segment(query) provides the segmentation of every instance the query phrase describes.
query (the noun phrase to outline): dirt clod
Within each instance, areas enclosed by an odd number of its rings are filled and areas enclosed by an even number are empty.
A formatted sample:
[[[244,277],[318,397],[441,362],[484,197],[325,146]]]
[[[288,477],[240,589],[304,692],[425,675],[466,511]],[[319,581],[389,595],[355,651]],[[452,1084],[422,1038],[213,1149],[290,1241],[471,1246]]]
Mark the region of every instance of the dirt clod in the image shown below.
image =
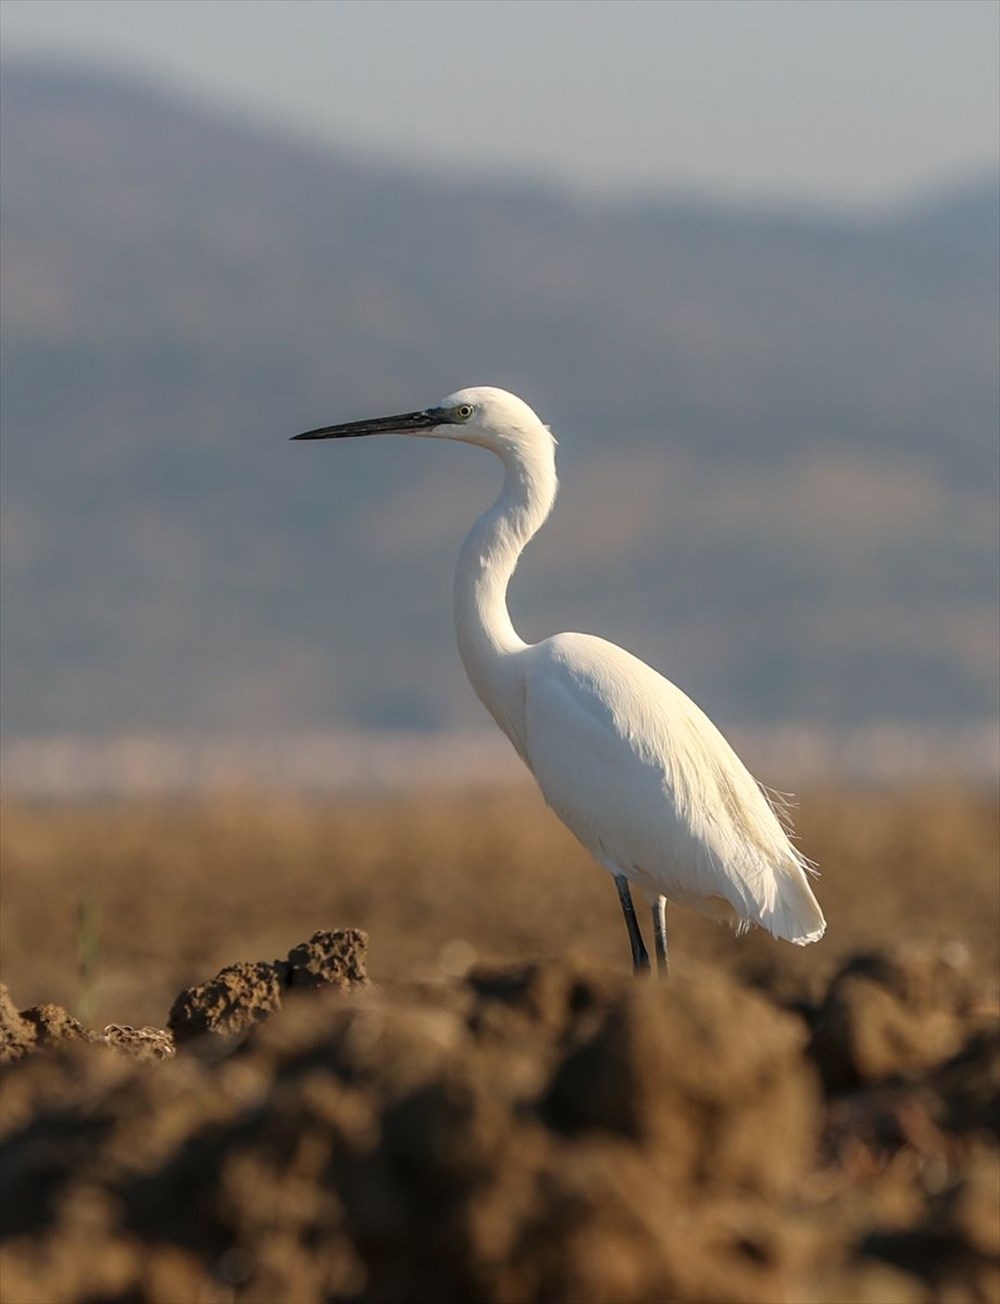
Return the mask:
[[[207,1034],[233,1038],[244,1033],[281,1007],[281,971],[277,963],[259,961],[237,963],[223,968],[213,979],[188,989],[177,997],[168,1015],[168,1027],[177,1045]]]
[[[34,1032],[30,1025],[24,1020],[11,999],[7,986],[0,983],[0,1064],[9,1063],[21,1058],[30,1051],[34,1044]]]
[[[341,992],[368,984],[366,963],[368,940],[364,932],[357,929],[316,931],[308,943],[299,944],[288,953],[286,983],[290,987],[313,988],[332,986]]]
[[[113,1049],[124,1053],[141,1062],[155,1061],[171,1057],[176,1053],[172,1036],[164,1030],[147,1026],[136,1028],[129,1025],[118,1025],[112,1024],[105,1027],[102,1034],[103,1041]]]
[[[213,979],[181,992],[175,1000],[168,1016],[168,1027],[177,1046],[208,1034],[229,1039],[237,1038],[268,1018],[282,1006],[282,995],[292,988],[313,989],[329,986],[341,992],[367,985],[366,965],[367,935],[358,930],[317,931],[310,940],[293,948],[285,961],[242,962],[225,967]]]
[[[946,948],[931,951],[900,950],[893,953],[864,953],[850,959],[835,976],[820,1007],[813,1034],[813,1054],[830,1090],[847,1090],[897,1077],[912,1077],[955,1054],[962,1044],[969,1011],[975,1006],[976,992],[966,960],[956,960]]]
[[[79,1020],[67,1013],[62,1007],[52,1004],[46,1004],[27,1008],[21,1011],[21,1018],[31,1028],[35,1045],[40,1048],[58,1043],[70,1042],[95,1043],[100,1040],[99,1035],[86,1028]]]
[[[560,1065],[544,1107],[551,1122],[572,1135],[593,1127],[641,1142],[683,1183],[772,1192],[786,1190],[798,1175],[798,1159],[810,1152],[817,1127],[818,1093],[802,1054],[805,1038],[802,1024],[712,970],[704,970],[694,979],[683,977],[669,984],[641,983],[625,990],[607,1004],[600,1025]],[[782,1145],[761,1146],[761,1139],[775,1124],[780,1119]]]

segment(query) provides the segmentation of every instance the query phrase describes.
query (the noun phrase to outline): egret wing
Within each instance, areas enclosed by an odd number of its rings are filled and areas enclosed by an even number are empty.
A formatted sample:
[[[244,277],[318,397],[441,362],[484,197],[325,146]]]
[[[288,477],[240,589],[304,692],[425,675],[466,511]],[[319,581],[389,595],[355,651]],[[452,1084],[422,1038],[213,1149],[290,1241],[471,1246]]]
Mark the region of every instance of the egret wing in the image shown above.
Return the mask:
[[[620,648],[588,635],[560,635],[530,649],[525,685],[525,756],[549,805],[601,863],[628,876],[651,896],[661,894],[718,916],[723,902],[739,917],[797,942],[822,930],[823,919],[803,873],[804,864],[763,793],[719,731],[686,695],[648,666]]]

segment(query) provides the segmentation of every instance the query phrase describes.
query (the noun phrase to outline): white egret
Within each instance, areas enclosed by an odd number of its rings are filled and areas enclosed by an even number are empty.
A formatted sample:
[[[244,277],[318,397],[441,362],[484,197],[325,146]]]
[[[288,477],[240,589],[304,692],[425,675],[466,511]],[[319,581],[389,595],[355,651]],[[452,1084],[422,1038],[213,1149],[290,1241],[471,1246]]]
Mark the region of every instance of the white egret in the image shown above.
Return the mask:
[[[474,524],[462,547],[455,577],[454,612],[459,653],[473,688],[533,774],[549,806],[614,879],[628,929],[635,972],[650,968],[629,887],[635,884],[651,904],[658,968],[667,973],[666,901],[690,906],[741,931],[753,925],[800,946],[821,939],[827,924],[807,880],[808,862],[791,842],[771,803],[717,728],[681,690],[634,656],[599,637],[567,632],[528,645],[515,633],[506,604],[507,588],[522,551],[551,512],[557,489],[553,437],[533,411],[518,397],[493,387],[461,389],[433,407],[400,415],[325,427],[293,437],[303,441],[391,433],[463,441],[495,452],[505,465],[505,482],[496,503]]]

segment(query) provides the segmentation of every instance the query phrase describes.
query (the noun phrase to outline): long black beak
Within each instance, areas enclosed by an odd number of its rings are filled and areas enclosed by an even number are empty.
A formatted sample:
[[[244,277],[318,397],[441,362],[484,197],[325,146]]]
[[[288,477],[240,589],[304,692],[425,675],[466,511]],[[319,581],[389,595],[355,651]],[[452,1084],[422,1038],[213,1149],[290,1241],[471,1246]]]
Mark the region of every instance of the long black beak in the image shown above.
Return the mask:
[[[315,429],[292,437],[293,440],[316,440],[355,437],[386,433],[398,433],[403,434],[417,432],[435,427],[443,423],[443,415],[439,410],[430,409],[393,416],[351,422]]]

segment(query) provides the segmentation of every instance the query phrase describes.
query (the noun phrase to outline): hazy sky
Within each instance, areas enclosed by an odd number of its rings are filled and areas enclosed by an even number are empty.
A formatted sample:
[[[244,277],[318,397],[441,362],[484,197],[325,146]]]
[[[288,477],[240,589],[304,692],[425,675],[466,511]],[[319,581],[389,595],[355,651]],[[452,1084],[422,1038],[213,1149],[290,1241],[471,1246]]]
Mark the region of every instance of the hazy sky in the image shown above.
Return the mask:
[[[678,189],[743,198],[875,206],[995,167],[1000,147],[1000,2],[983,0],[2,0],[4,50],[90,57],[156,75],[201,95],[331,140],[483,172],[518,170],[609,191]]]

